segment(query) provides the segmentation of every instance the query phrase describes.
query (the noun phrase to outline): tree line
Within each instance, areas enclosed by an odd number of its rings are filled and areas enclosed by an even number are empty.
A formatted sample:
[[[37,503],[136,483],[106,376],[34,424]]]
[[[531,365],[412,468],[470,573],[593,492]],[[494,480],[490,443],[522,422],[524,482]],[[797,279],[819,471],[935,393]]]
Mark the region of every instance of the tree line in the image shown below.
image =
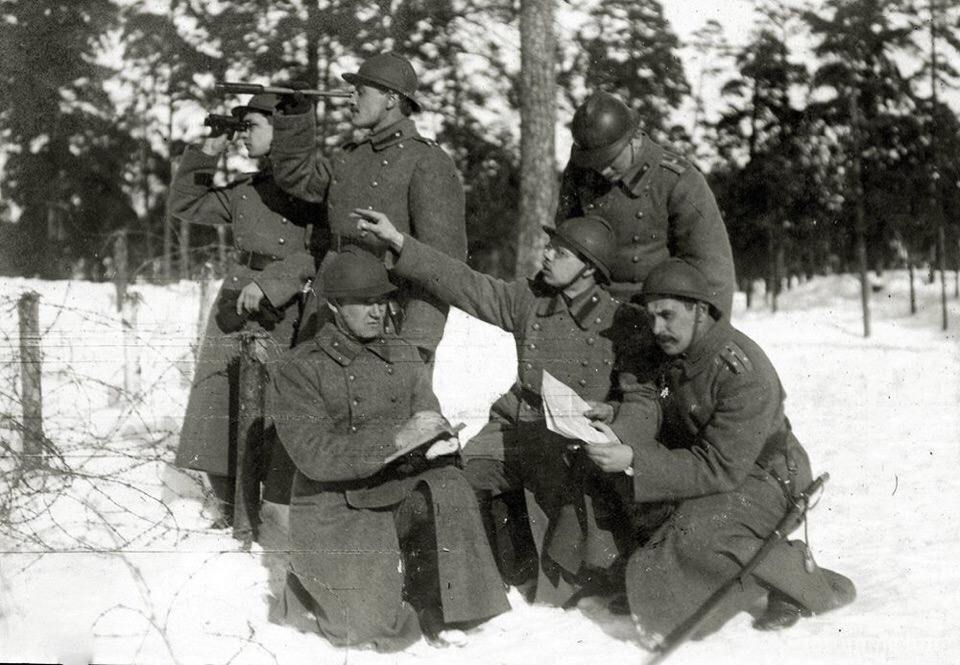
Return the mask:
[[[520,113],[529,118],[553,99],[558,117],[568,117],[589,92],[600,87],[620,95],[640,113],[646,133],[690,156],[698,156],[725,215],[741,280],[766,279],[774,294],[787,276],[945,263],[955,268],[960,246],[960,122],[943,95],[959,81],[952,63],[960,52],[960,9],[947,0],[823,0],[815,11],[772,0],[756,0],[758,20],[746,44],[730,46],[719,24],[708,24],[686,45],[676,37],[658,0],[323,0],[262,0],[134,2],[127,0],[4,0],[0,34],[0,77],[7,93],[0,100],[0,273],[54,278],[107,276],[115,239],[122,232],[132,273],[154,281],[195,277],[208,260],[217,265],[228,252],[228,232],[171,221],[165,211],[166,188],[183,142],[200,136],[184,119],[188,108],[222,112],[237,101],[214,94],[215,81],[246,79],[276,83],[297,80],[325,89],[345,87],[338,75],[378,51],[392,49],[412,59],[420,75],[426,123],[455,160],[465,182],[470,261],[478,269],[509,277],[522,262],[519,211],[524,181],[529,197],[555,192],[560,163],[521,159]],[[331,152],[351,130],[342,105],[320,102],[320,148]],[[521,56],[521,43],[552,50],[555,75],[545,97]],[[698,49],[700,70],[690,82],[678,56],[685,45]],[[719,114],[704,112],[703,89],[714,81],[722,91]],[[674,112],[685,105],[694,109],[691,123]]]

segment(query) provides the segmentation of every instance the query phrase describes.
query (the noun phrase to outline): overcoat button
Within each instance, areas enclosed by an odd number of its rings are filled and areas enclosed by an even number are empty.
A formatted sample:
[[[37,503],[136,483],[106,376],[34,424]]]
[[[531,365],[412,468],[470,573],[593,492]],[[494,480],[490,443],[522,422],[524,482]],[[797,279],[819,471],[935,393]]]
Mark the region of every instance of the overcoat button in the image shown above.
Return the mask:
[[[595,318],[594,323],[598,325],[602,322],[602,319],[600,317],[596,317],[598,318]]]
[[[386,372],[388,375],[392,375],[394,373],[394,369],[392,367],[388,367],[386,371]]]
[[[339,342],[337,341],[333,341],[332,346],[336,348],[337,347],[339,346]],[[352,377],[351,378],[352,380]]]
[[[640,257],[636,255],[634,255],[631,259],[631,260],[633,263],[637,263],[640,261]]]
[[[353,403],[354,405],[358,405],[360,403],[361,399],[360,397],[356,397],[355,399],[354,397]]]
[[[381,164],[384,166],[388,165],[389,161],[385,159],[383,160],[382,160]]]
[[[350,430],[352,433],[356,433],[358,430],[359,429],[355,426],[351,426],[350,429]]]
[[[537,322],[535,322],[532,326],[533,329],[535,330],[539,330],[541,329],[541,325]]]
[[[529,349],[534,350],[536,349],[536,347],[535,343],[530,343],[528,346]]]
[[[641,236],[639,235],[634,235],[632,238],[633,242],[639,242],[641,238]]]
[[[595,342],[595,338],[591,337],[589,337],[588,339],[587,337],[586,343],[589,345],[593,345]]]
[[[237,282],[238,281],[238,277],[237,276],[233,276],[232,279],[233,282]]]
[[[348,376],[348,378],[350,381],[354,381],[356,377],[354,377],[356,376],[351,374],[351,375]]]
[[[241,199],[245,200],[247,199],[247,195],[246,194],[242,194],[244,195],[241,195]]]
[[[644,212],[642,211],[638,211],[636,212],[636,216],[638,219],[642,219],[644,216]]]
[[[530,370],[533,368],[533,364],[529,362],[528,362],[526,363],[525,364],[525,369]]]
[[[278,244],[282,245],[285,244],[285,239],[281,237],[282,238],[278,238]]]
[[[596,295],[593,295],[591,298],[591,302],[597,302],[599,299],[600,298]]]
[[[581,366],[586,367],[590,364],[589,363],[586,359],[580,361]]]
[[[372,187],[378,187],[379,184],[378,181],[372,181],[371,184]]]
[[[403,143],[399,143],[398,146],[398,148],[402,149],[404,147]]]
[[[580,386],[586,386],[587,382],[585,379],[580,379],[579,382],[578,382]]]
[[[281,223],[283,224],[287,224],[288,222],[289,221],[285,218],[281,218]]]

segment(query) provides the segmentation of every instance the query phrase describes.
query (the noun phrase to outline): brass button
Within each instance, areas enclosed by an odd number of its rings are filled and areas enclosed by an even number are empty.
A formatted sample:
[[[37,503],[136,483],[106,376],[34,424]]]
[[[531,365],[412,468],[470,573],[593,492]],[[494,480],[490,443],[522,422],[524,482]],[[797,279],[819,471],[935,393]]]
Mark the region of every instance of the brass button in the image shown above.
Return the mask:
[[[632,236],[632,238],[633,242],[639,242],[641,238],[642,237],[638,234]]]
[[[278,244],[282,245],[285,244],[285,239],[281,237],[282,238],[278,238]]]
[[[586,342],[588,345],[592,345],[595,344],[595,339],[594,337],[591,337],[587,338]]]
[[[388,165],[389,161],[385,159],[383,160],[382,160],[381,164],[384,166]]]
[[[533,322],[532,328],[535,330],[540,330],[541,328],[541,324],[540,326],[539,322],[535,322],[534,324]]]
[[[246,200],[248,195],[244,194],[240,196],[242,200]]]
[[[529,349],[534,350],[536,349],[536,344],[534,343],[530,343],[528,346]]]
[[[339,342],[337,341],[333,341],[332,346],[335,348],[339,346]]]
[[[602,321],[603,320],[599,317],[597,317],[596,319],[595,317],[594,323],[599,325]]]
[[[634,255],[631,259],[631,260],[633,263],[637,263],[640,261],[640,257],[636,255]]]
[[[238,277],[236,276],[234,276],[231,278],[233,282],[237,282],[238,281]]]
[[[526,370],[530,370],[533,368],[533,364],[529,362],[525,363],[525,368]]]
[[[580,361],[581,366],[586,367],[588,366],[589,362],[585,359],[584,359]]]
[[[352,433],[356,433],[358,430],[359,429],[355,426],[351,426],[350,429],[350,430]]]
[[[644,216],[644,212],[642,211],[638,211],[636,212],[636,216],[638,219],[642,219]]]
[[[594,208],[594,204],[592,203],[588,203],[586,206],[587,210],[592,209]]]
[[[580,386],[586,386],[587,382],[585,379],[580,379],[578,382]]]
[[[352,374],[348,376],[348,380],[351,381],[355,381],[355,375],[352,375]]]
[[[657,237],[655,233],[651,233],[650,237],[652,238],[650,239],[655,239]]]
[[[394,137],[399,137],[401,136],[401,132],[400,131],[396,131],[398,132],[395,132]]]
[[[599,298],[597,295],[593,295],[591,298],[591,302],[595,303],[596,302],[600,299]]]
[[[378,187],[379,184],[378,181],[375,180],[371,182],[371,186],[374,187]]]
[[[360,397],[357,397],[353,399],[353,403],[354,405],[358,405],[360,403],[361,399]]]
[[[402,149],[404,147],[403,143],[399,143],[398,146],[398,148]]]
[[[288,222],[289,221],[285,218],[281,218],[281,223],[283,224],[287,224]]]

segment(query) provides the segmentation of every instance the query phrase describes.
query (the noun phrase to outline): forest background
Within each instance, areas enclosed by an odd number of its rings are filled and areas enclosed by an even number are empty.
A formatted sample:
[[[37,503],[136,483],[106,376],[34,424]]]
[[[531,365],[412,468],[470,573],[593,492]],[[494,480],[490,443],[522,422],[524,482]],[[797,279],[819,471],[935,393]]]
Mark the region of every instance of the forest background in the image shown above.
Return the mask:
[[[471,265],[504,278],[529,271],[536,247],[527,240],[552,218],[557,183],[569,145],[568,123],[574,108],[595,88],[618,93],[640,113],[645,130],[655,139],[691,157],[708,175],[730,233],[741,286],[763,278],[774,297],[791,276],[922,266],[957,269],[960,256],[960,124],[955,106],[960,48],[960,6],[953,0],[822,0],[813,5],[765,0],[730,0],[730,4],[749,5],[756,22],[733,44],[713,19],[681,42],[657,0],[0,0],[0,227],[0,274],[58,278],[114,279],[117,239],[122,237],[129,279],[161,283],[222,271],[232,249],[228,229],[194,226],[168,218],[164,204],[172,170],[185,144],[200,139],[204,112],[225,112],[240,100],[215,93],[216,81],[241,80],[280,84],[297,79],[323,89],[346,88],[339,74],[353,70],[365,57],[389,48],[411,59],[420,75],[424,112],[416,122],[448,150],[464,178]],[[328,153],[352,137],[345,104],[332,100],[319,104],[319,148]],[[255,166],[234,152],[224,161],[224,179]],[[548,129],[520,140],[532,117]],[[543,88],[529,73],[537,68],[554,74]],[[534,192],[537,203],[525,203],[523,191]]]

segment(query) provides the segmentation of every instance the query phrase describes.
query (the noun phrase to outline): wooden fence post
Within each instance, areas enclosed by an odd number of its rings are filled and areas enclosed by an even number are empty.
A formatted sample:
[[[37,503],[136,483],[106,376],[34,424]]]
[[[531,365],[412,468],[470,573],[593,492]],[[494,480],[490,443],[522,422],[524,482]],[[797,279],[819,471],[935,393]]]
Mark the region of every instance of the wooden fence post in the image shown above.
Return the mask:
[[[22,468],[27,469],[37,468],[41,463],[44,438],[42,408],[42,358],[40,345],[39,314],[39,294],[31,291],[22,294],[18,302],[21,388],[21,401],[23,421],[23,451]]]
[[[257,468],[264,453],[264,398],[266,378],[266,333],[257,331],[240,333],[239,379],[239,397],[236,466],[236,484],[234,506],[233,536],[248,548],[255,537],[259,523],[260,491]]]
[[[135,394],[140,391],[141,381],[140,347],[137,335],[138,306],[142,301],[142,295],[135,291],[129,290],[125,295],[121,312],[121,322],[123,334],[124,362],[124,389],[127,394]]]
[[[213,273],[213,266],[211,262],[207,261],[203,266],[200,273],[199,296],[199,309],[197,321],[196,338],[196,348],[198,354],[206,328],[210,307],[210,289]]]
[[[113,249],[114,267],[115,271],[114,280],[116,291],[116,307],[118,312],[122,312],[126,296],[129,277],[127,233],[126,229],[120,229],[115,237]]]

